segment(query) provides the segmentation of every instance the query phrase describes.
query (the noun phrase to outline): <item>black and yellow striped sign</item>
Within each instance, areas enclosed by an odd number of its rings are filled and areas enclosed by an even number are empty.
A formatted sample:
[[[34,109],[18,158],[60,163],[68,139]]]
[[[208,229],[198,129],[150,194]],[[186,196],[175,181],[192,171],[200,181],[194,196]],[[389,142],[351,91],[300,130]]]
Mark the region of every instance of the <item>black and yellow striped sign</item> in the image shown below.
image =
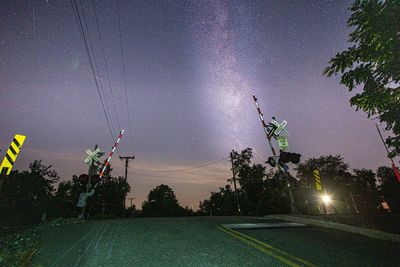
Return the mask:
[[[320,174],[318,169],[314,169],[316,170],[313,170],[313,174],[316,184],[316,188],[318,191],[322,191],[322,186]]]
[[[7,151],[6,155],[3,160],[3,161],[0,166],[0,174],[2,174],[9,175],[15,162],[21,148],[26,138],[26,136],[18,134],[16,134],[13,139],[8,150]]]

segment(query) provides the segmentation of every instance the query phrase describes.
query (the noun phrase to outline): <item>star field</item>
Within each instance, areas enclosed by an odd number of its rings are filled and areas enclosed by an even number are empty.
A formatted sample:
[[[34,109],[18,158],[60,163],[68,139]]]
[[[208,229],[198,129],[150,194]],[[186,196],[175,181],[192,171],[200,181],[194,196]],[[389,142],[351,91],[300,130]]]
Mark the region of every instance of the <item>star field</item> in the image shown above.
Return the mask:
[[[116,0],[95,1],[100,33],[97,29],[92,1],[82,0],[97,66],[96,78],[102,85],[103,94],[115,136],[122,127],[127,131],[121,142],[119,152],[122,156],[135,154],[136,158],[129,172],[129,181],[139,206],[151,188],[162,183],[167,183],[173,187],[183,205],[195,206],[230,178],[229,162],[222,162],[209,167],[182,173],[148,173],[140,169],[166,170],[184,168],[198,165],[226,157],[232,149],[254,148],[256,162],[263,162],[270,153],[250,94],[255,93],[267,121],[274,115],[279,121],[288,120],[289,142],[290,150],[301,153],[304,159],[325,154],[340,154],[355,168],[375,168],[386,163],[384,149],[381,145],[372,121],[349,106],[348,101],[352,95],[340,85],[338,79],[329,79],[322,76],[322,71],[331,57],[348,46],[347,37],[349,30],[346,25],[351,1],[120,1],[121,34],[126,68],[127,98],[125,94],[118,24]],[[113,142],[107,126],[70,1],[0,1],[0,110],[3,115],[0,124],[0,147],[4,152],[15,132],[27,135],[26,143],[16,164],[17,169],[26,169],[34,159],[41,159],[55,168],[64,180],[87,171],[84,162],[85,150],[97,144],[108,154]],[[123,164],[115,157],[112,161],[115,175],[123,175]],[[128,112],[133,130],[129,131]],[[103,42],[104,56],[101,49],[100,34]],[[107,70],[111,81],[108,85]]]

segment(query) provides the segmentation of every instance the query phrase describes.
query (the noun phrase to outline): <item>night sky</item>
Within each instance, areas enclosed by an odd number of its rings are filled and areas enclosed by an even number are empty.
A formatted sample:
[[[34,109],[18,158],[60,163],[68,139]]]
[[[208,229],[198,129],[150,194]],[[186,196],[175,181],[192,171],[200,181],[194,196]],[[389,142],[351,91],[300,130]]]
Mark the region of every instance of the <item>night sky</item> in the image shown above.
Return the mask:
[[[126,76],[125,90],[116,0],[95,1],[100,34],[98,30],[91,0],[82,0],[98,70],[96,75],[104,93],[105,104],[110,115],[113,137],[108,128],[84,46],[70,1],[33,1],[0,1],[0,12],[0,144],[2,158],[15,132],[28,136],[15,165],[16,169],[25,170],[34,159],[42,159],[45,164],[53,166],[64,180],[86,172],[85,150],[97,144],[108,154],[120,129],[125,128],[118,152],[122,156],[135,154],[136,158],[129,168],[128,180],[132,187],[130,195],[136,197],[134,203],[140,206],[150,189],[162,183],[170,185],[174,190],[181,204],[195,207],[230,178],[230,162],[226,160],[204,168],[183,172],[150,172],[145,170],[176,170],[209,163],[227,157],[232,149],[238,150],[253,147],[256,162],[264,162],[270,153],[252,98],[255,93],[267,121],[274,115],[278,121],[286,120],[289,133],[289,151],[301,153],[303,159],[329,154],[341,154],[353,168],[375,168],[389,163],[374,125],[376,121],[368,119],[364,113],[355,111],[348,102],[352,95],[339,82],[339,78],[327,78],[321,75],[331,57],[346,48],[349,30],[346,25],[351,1],[119,1],[121,30]],[[115,175],[124,175],[123,165],[116,154],[112,160]],[[107,77],[107,69],[109,75],[112,92]]]

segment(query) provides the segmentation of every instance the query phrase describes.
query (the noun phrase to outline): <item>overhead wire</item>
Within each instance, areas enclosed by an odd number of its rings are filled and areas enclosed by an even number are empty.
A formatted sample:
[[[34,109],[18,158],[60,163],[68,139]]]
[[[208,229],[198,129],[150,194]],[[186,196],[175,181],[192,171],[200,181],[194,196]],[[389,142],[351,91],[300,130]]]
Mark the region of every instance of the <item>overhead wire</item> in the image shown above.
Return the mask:
[[[131,122],[129,107],[129,103],[127,89],[126,75],[126,71],[124,55],[123,41],[122,38],[121,21],[120,14],[119,1],[115,1],[117,2],[117,9],[118,27],[119,31],[120,47],[121,56],[122,60],[123,76],[124,86],[125,92],[125,96],[127,111],[128,122],[129,130],[131,153],[133,153],[133,144],[132,137],[133,133],[132,129]]]
[[[105,106],[101,93],[99,84],[96,76],[95,69],[92,57],[90,53],[88,42],[88,40],[85,34],[84,28],[82,23],[82,19],[80,14],[78,4],[77,6],[76,0],[71,0],[72,7],[74,12],[74,16],[76,21],[83,41],[86,54],[87,54],[90,65],[91,70],[95,84],[100,100],[102,108],[111,137],[114,143],[116,140],[112,130],[110,122],[108,117],[107,114]]]
[[[110,79],[109,70],[106,58],[105,53],[102,36],[101,33],[96,8],[95,1],[93,0],[91,0],[94,12],[95,21],[96,21],[97,30],[99,34],[100,44],[106,71],[106,75],[108,83],[114,109],[115,115],[117,121],[118,127],[121,127],[120,120],[119,122],[119,117],[117,111],[115,102],[114,97],[113,91]]]
[[[182,169],[168,170],[154,170],[146,169],[134,168],[134,170],[149,172],[156,172],[160,173],[171,172],[181,172],[188,171],[190,170],[203,168],[209,166],[223,161],[231,157],[228,157],[230,156],[223,158],[209,163],[200,165],[187,168]]]
[[[102,82],[100,78],[100,72],[97,63],[96,56],[92,43],[92,39],[89,28],[86,18],[86,13],[81,0],[79,0],[79,2],[82,12],[82,17],[84,25],[86,29],[88,39],[88,42],[92,56],[95,71],[97,74],[96,79],[97,79],[100,86],[100,90],[103,95],[103,98],[106,99],[106,97],[104,89]],[[105,106],[107,113],[107,115],[111,125],[113,136],[115,136],[115,128],[113,125],[113,121],[111,120],[110,111],[108,107],[106,100],[105,102]]]

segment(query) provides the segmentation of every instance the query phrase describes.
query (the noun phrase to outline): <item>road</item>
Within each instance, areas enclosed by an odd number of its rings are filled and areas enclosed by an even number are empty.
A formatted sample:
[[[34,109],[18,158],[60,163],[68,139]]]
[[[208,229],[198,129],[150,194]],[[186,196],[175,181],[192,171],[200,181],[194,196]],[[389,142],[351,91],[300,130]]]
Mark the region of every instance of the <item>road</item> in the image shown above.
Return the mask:
[[[94,266],[98,267],[103,266],[398,266],[398,255],[400,255],[400,244],[377,240],[359,235],[317,227],[249,229],[231,229],[221,226],[222,224],[241,223],[265,223],[266,221],[248,217],[187,217],[185,218],[144,218],[89,221],[88,223],[70,224],[46,227],[41,232],[41,248],[38,254],[34,259],[33,266]]]

